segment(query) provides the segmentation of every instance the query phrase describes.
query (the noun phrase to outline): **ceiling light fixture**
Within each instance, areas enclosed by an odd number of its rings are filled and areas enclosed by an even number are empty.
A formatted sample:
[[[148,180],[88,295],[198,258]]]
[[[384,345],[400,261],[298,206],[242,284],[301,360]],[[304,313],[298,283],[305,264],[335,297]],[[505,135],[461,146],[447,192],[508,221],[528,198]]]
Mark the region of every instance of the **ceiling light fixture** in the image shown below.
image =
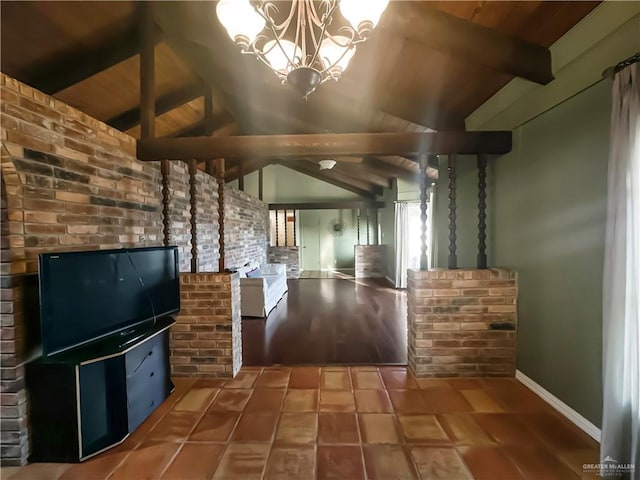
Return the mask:
[[[289,84],[306,99],[319,85],[331,79],[338,80],[354,55],[356,46],[366,40],[384,12],[389,0],[292,0],[290,10],[286,17],[279,13],[278,6],[285,2],[238,0],[219,0],[216,9],[217,17],[231,38],[240,48],[242,53],[254,55],[272,69],[284,84]],[[338,7],[342,16],[350,23],[337,29],[338,35],[328,31]]]
[[[320,170],[331,169],[336,165],[336,161],[331,159],[324,159],[326,160],[321,160],[318,162],[320,166]]]

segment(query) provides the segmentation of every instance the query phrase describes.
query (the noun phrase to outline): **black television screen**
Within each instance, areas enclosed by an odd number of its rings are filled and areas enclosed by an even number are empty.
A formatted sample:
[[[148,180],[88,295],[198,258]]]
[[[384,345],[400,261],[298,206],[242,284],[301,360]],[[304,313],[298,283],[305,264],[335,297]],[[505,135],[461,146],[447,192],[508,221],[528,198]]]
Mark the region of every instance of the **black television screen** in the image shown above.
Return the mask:
[[[152,247],[147,248],[39,254],[39,275],[41,336],[43,355],[50,355],[145,323],[165,315],[177,312],[180,308],[177,247]]]

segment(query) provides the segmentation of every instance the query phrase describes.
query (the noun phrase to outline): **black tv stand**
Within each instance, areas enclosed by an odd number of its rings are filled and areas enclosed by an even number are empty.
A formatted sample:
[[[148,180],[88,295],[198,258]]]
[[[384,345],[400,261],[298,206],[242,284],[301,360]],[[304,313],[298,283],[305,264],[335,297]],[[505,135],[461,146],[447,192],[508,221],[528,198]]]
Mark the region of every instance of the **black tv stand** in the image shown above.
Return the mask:
[[[170,378],[169,355],[169,329],[176,321],[169,316],[158,319],[147,331],[140,331],[129,339],[117,334],[94,343],[46,357],[40,357],[26,365],[26,380],[31,402],[30,416],[32,448],[30,462],[80,462],[122,442],[164,401],[174,388]]]

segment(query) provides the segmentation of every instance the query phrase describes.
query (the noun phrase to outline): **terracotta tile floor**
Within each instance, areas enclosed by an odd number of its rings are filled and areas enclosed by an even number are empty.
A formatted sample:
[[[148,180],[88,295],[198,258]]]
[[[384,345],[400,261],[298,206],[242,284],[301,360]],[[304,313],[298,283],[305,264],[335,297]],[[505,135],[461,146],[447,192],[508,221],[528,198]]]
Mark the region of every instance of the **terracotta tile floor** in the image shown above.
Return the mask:
[[[598,462],[598,445],[515,379],[415,379],[402,367],[317,367],[291,368],[245,368],[233,381],[175,378],[176,389],[167,401],[121,445],[81,464],[33,464],[17,469],[3,469],[2,479],[54,480],[221,479],[383,479],[486,479],[490,480],[535,479],[577,479],[582,477],[581,464]]]

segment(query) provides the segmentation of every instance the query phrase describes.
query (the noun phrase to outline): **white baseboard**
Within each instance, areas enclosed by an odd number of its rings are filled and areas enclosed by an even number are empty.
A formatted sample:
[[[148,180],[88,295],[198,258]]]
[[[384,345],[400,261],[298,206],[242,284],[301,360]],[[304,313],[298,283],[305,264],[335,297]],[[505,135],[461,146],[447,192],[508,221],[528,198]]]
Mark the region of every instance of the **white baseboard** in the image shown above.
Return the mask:
[[[516,370],[515,378],[526,386],[578,427],[594,439],[599,442],[601,437],[601,430],[587,419],[573,409],[519,370]]]

